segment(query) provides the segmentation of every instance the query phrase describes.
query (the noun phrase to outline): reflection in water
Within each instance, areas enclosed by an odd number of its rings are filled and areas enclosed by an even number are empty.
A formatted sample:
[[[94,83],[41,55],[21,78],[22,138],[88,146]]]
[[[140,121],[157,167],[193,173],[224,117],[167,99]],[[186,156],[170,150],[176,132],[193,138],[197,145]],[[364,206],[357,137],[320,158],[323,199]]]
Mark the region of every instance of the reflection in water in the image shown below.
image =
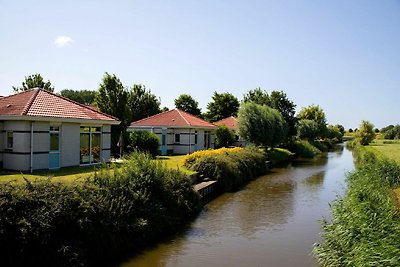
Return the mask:
[[[320,229],[319,220],[325,217],[329,217],[329,202],[333,200],[337,194],[343,192],[345,172],[353,169],[351,153],[341,146],[337,151],[328,153],[317,159],[306,161],[297,161],[285,168],[274,169],[270,174],[258,178],[250,183],[240,192],[225,194],[207,204],[199,216],[192,224],[190,228],[179,236],[140,255],[123,265],[124,267],[133,266],[271,266],[317,266],[310,255],[312,244],[319,241],[319,235]]]

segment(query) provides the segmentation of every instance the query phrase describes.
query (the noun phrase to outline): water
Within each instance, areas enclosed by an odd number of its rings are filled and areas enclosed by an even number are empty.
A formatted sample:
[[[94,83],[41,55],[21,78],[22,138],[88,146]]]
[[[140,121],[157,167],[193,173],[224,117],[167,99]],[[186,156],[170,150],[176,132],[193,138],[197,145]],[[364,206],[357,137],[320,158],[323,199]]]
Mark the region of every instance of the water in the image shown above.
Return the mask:
[[[313,244],[320,241],[320,225],[319,221],[323,218],[330,218],[329,203],[345,191],[345,173],[354,169],[351,152],[341,146],[334,152],[330,152],[317,159],[309,161],[296,162],[285,168],[277,168],[271,173],[257,179],[238,192],[223,195],[206,205],[202,212],[185,232],[171,240],[141,254],[122,265],[123,267],[184,266],[265,266],[287,267],[318,266],[311,254]]]

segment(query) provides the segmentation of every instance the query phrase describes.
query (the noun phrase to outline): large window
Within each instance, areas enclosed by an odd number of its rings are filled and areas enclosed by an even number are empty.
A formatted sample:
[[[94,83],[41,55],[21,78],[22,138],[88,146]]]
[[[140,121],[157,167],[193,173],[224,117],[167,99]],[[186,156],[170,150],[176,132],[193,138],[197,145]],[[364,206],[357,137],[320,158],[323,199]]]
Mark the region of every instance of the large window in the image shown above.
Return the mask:
[[[175,134],[175,143],[180,143],[180,134]]]
[[[7,131],[6,134],[6,148],[8,149],[12,149],[13,147],[13,132],[11,131]]]
[[[101,127],[92,127],[84,126],[80,128],[80,164],[88,164],[99,163],[101,158]]]

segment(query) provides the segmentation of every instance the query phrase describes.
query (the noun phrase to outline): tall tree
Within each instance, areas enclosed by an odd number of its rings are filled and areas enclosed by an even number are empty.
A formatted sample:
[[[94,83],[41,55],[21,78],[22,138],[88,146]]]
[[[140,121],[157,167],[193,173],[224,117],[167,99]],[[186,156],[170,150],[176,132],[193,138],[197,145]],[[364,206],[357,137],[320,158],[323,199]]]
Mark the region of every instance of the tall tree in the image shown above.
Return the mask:
[[[160,100],[155,96],[157,95],[152,94],[150,90],[147,90],[145,86],[140,84],[135,84],[131,89],[129,93],[129,110],[130,116],[132,121],[136,121],[153,115],[157,114],[161,112],[160,104]]]
[[[268,106],[277,110],[280,112],[283,118],[287,124],[288,130],[288,137],[296,135],[296,124],[297,120],[295,116],[295,110],[296,106],[293,101],[289,100],[286,94],[282,91],[272,91],[269,97]]]
[[[201,110],[198,106],[199,103],[193,99],[193,97],[187,94],[181,94],[178,98],[174,100],[175,107],[179,109],[189,113],[196,116],[200,116],[201,114]]]
[[[238,112],[238,128],[239,136],[257,145],[262,145],[266,147],[274,147],[283,141],[286,137],[287,127],[282,115],[277,110],[265,105],[261,105],[251,102],[247,103],[243,103]]]
[[[245,103],[252,102],[261,105],[269,105],[270,101],[269,102],[269,97],[268,93],[264,90],[260,88],[255,88],[257,89],[249,90],[243,97],[243,102]]]
[[[94,103],[96,94],[96,91],[86,90],[77,90],[65,89],[60,92],[60,95],[67,98],[75,101],[82,104],[89,105]]]
[[[128,103],[129,93],[124,87],[120,80],[115,75],[111,75],[106,72],[101,82],[97,93],[95,98],[95,102],[100,111],[104,112],[117,118],[121,121],[120,125],[112,126],[111,131],[111,147],[113,153],[118,152],[117,144],[121,133],[124,133],[130,120],[130,116],[128,110]]]
[[[208,121],[213,122],[218,121],[218,120],[232,116],[236,116],[239,108],[239,102],[236,97],[229,93],[220,93],[214,92],[211,103],[210,101],[207,106],[208,111],[203,115]]]
[[[359,129],[360,130],[356,132],[355,138],[355,142],[359,143],[359,144],[364,146],[367,145],[372,142],[372,141],[375,137],[375,134],[373,130],[374,126],[373,124],[368,121],[363,120],[360,125]]]
[[[34,88],[41,88],[48,91],[53,92],[54,92],[54,87],[52,87],[51,83],[49,80],[46,82],[45,83],[43,77],[39,74],[34,74],[27,77],[25,75],[25,81],[23,82],[21,87],[13,87],[14,92],[17,93],[21,92]]]
[[[318,133],[318,137],[319,137],[323,138],[325,134],[326,128],[326,117],[324,112],[320,106],[318,105],[311,105],[307,107],[303,107],[300,111],[297,117],[301,120],[305,119],[306,120],[312,120],[317,124],[319,132]]]

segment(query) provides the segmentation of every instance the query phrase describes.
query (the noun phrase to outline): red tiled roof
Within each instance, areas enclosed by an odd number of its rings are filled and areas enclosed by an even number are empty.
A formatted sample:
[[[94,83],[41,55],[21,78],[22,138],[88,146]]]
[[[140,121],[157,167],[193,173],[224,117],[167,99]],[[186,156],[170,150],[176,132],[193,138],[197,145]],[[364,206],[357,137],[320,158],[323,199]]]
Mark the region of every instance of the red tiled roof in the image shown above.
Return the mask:
[[[42,117],[65,118],[75,119],[94,120],[117,121],[117,119],[110,115],[98,111],[88,106],[84,105],[63,97],[42,89],[35,88],[24,92],[0,98],[0,115],[13,116],[31,116]]]
[[[213,123],[216,125],[224,125],[228,128],[234,130],[238,129],[237,128],[237,118],[236,118],[232,116],[230,117],[228,117],[215,122]]]
[[[130,126],[158,126],[179,127],[196,127],[215,128],[216,126],[200,118],[188,113],[178,109],[174,109],[169,111],[168,111],[154,115],[150,117],[139,120],[131,123]]]

